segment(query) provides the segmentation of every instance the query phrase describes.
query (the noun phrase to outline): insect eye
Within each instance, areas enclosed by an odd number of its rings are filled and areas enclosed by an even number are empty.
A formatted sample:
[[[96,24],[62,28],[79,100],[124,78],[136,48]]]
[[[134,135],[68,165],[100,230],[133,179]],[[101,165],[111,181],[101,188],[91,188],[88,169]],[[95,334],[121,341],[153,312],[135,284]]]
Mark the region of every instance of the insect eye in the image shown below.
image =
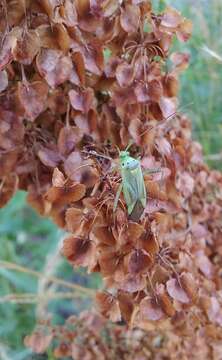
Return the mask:
[[[126,164],[122,163],[122,167],[123,166]]]

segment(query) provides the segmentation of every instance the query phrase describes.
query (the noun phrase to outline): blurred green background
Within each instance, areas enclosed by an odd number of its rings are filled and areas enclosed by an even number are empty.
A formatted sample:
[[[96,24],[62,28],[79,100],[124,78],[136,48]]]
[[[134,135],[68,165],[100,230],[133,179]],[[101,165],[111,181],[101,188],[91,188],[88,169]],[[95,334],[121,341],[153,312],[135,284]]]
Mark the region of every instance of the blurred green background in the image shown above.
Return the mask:
[[[0,269],[0,360],[44,359],[37,355],[31,355],[30,351],[23,347],[23,338],[33,330],[35,323],[35,316],[37,315],[44,319],[52,314],[53,322],[62,323],[64,318],[72,314],[77,314],[81,311],[90,307],[92,303],[92,299],[86,295],[82,295],[66,286],[62,286],[55,281],[48,281],[47,276],[54,276],[71,283],[80,284],[85,287],[95,289],[101,287],[101,278],[96,274],[90,276],[82,269],[73,270],[71,266],[60,256],[60,245],[65,234],[54,225],[49,219],[45,219],[36,214],[26,203],[26,193],[20,190],[4,209],[0,209],[0,240],[1,244]],[[12,269],[6,267],[11,264],[19,265],[23,268]],[[29,269],[37,271],[40,277],[29,273]],[[5,296],[13,294],[13,300]],[[56,295],[49,301],[50,294]],[[45,359],[54,359],[48,355]],[[27,270],[27,274],[20,270]]]
[[[153,1],[155,10],[161,10],[166,4],[170,4],[180,10],[184,15],[193,21],[193,36],[187,44],[175,42],[175,49],[189,52],[191,56],[190,67],[182,74],[180,94],[181,106],[191,104],[183,111],[188,113],[193,123],[193,137],[201,142],[207,160],[212,167],[222,169],[222,144],[221,140],[222,132],[222,101],[221,97],[222,71],[222,0],[182,0],[178,1],[168,0]],[[4,209],[0,209],[0,235],[1,247],[0,260],[20,265],[26,268],[35,270],[45,275],[53,275],[72,282],[78,283],[90,288],[98,288],[101,284],[101,280],[97,275],[89,276],[82,270],[74,270],[59,256],[59,244],[64,235],[50,220],[41,218],[32,210],[26,204],[24,192],[19,192]],[[46,307],[43,295],[46,290],[55,291],[67,295],[67,298],[56,298],[51,300],[49,304],[49,310],[53,315],[54,321],[61,322],[64,317],[71,313],[77,313],[91,305],[91,300],[87,297],[78,297],[71,301],[68,297],[69,290],[65,287],[59,287],[52,283],[48,285],[45,278],[40,276],[40,280],[35,276],[25,273],[0,267],[0,360],[44,359],[37,355],[31,355],[30,351],[24,348],[23,343],[24,335],[30,333],[34,327],[36,314],[44,314]],[[13,294],[14,302],[4,296],[8,294]],[[49,353],[46,359],[54,359]],[[23,294],[32,294],[28,297],[24,297]]]
[[[204,154],[207,161],[211,167],[222,169],[222,97],[221,93],[222,83],[222,38],[221,34],[222,26],[222,0],[182,0],[178,1],[172,0],[162,1],[160,0],[158,6],[160,7],[167,3],[178,9],[186,17],[192,20],[193,24],[193,31],[191,39],[186,44],[182,43],[176,42],[175,47],[177,50],[187,52],[191,55],[189,68],[182,73],[181,78],[180,100],[182,106],[189,104],[183,111],[188,113],[192,120],[193,130],[193,137],[199,140],[203,147]]]

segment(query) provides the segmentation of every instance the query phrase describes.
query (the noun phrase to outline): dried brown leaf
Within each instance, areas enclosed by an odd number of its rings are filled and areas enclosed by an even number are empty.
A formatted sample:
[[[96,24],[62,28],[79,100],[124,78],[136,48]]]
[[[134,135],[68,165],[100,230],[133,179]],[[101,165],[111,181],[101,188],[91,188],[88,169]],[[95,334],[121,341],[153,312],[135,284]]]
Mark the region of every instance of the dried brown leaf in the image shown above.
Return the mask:
[[[198,295],[198,292],[197,285],[194,278],[192,274],[188,272],[183,272],[180,276],[180,281],[182,286],[186,293],[190,298],[193,301],[195,301]]]
[[[54,168],[59,164],[62,159],[59,153],[56,148],[44,148],[42,147],[38,152],[37,154],[39,158],[44,165],[48,167]]]
[[[83,91],[79,92],[78,92],[74,90],[70,90],[69,92],[69,96],[70,102],[73,108],[76,110],[80,111],[85,114],[89,112],[89,110],[93,108],[94,106],[95,101],[94,94],[93,90],[90,88],[88,88]]]
[[[36,61],[37,67],[39,72],[45,79],[49,85],[53,88],[63,83],[69,79],[72,73],[73,69],[73,65],[70,57],[64,56],[62,52],[58,50],[48,49],[42,49],[38,55]]]
[[[159,250],[159,246],[157,238],[154,233],[150,230],[151,231],[147,231],[142,237],[141,241],[143,249],[146,250],[147,253],[152,256],[156,254]]]
[[[21,103],[25,110],[25,114],[27,119],[31,121],[33,121],[45,110],[47,106],[48,88],[47,84],[45,82],[41,81],[34,81],[36,82],[29,83],[25,82],[21,83],[21,81],[18,85],[18,96]]]
[[[176,28],[180,25],[182,21],[181,14],[175,9],[169,6],[164,10],[164,13],[161,20],[161,25],[168,28]]]
[[[67,27],[73,27],[77,25],[78,21],[77,17],[76,4],[74,3],[70,0],[66,0],[61,4],[59,3],[60,6],[57,6],[55,13],[55,21],[60,23],[64,23]]]
[[[77,73],[80,80],[80,82],[84,87],[85,85],[86,79],[85,68],[84,59],[82,54],[80,53],[82,52],[76,52],[72,54],[72,58],[76,72]]]
[[[149,254],[145,251],[141,249],[135,249],[130,255],[128,264],[128,268],[130,273],[135,275],[138,274],[146,273],[153,263],[152,259]]]
[[[171,300],[166,292],[165,287],[163,284],[159,284],[157,287],[157,294],[159,302],[161,308],[165,313],[167,315],[171,317],[175,315],[175,311],[176,312]]]
[[[209,307],[207,310],[207,314],[210,321],[217,324],[221,327],[222,325],[222,312],[221,305],[216,297],[212,296],[210,299]]]
[[[13,49],[16,47],[18,34],[19,33],[18,29],[14,29],[4,37],[1,39],[2,43],[1,45],[0,60],[0,71],[4,69],[13,59]]]
[[[113,246],[115,245],[116,241],[112,233],[108,227],[104,226],[102,227],[96,227],[93,231],[93,233],[95,237],[98,242],[99,243],[108,245]]]
[[[121,87],[125,87],[130,86],[134,79],[134,75],[135,69],[134,71],[134,66],[125,62],[118,65],[115,72],[116,73],[116,77],[118,82]]]
[[[168,98],[163,96],[160,98],[159,105],[161,110],[164,118],[166,119],[170,117],[176,112],[176,108],[177,104],[176,103],[176,99],[174,98]]]
[[[173,279],[168,280],[166,284],[167,290],[169,294],[173,299],[185,304],[190,302],[190,300],[187,294],[184,290],[180,285],[177,280],[178,279],[171,278]]]
[[[140,10],[138,6],[134,5],[126,4],[125,8],[122,10],[120,18],[120,23],[124,31],[125,30],[127,33],[136,32],[139,26],[140,16]]]
[[[139,83],[135,86],[135,94],[138,102],[142,103],[147,102],[150,100],[150,90],[148,85],[147,84]]]
[[[128,236],[130,240],[133,240],[133,242],[137,242],[135,241],[138,240],[144,232],[144,227],[136,222],[130,221],[128,225]]]
[[[56,187],[63,187],[65,182],[65,178],[62,172],[56,167],[55,169],[54,167],[52,178],[52,185]]]
[[[141,316],[143,319],[144,320],[157,321],[163,318],[164,317],[164,313],[159,305],[160,304],[157,304],[155,300],[148,297],[146,297],[141,301],[140,306],[140,310]]]
[[[58,147],[58,151],[59,149],[60,154],[64,155],[68,155],[74,150],[76,145],[80,142],[83,136],[83,134],[79,128],[75,126],[66,126],[61,129],[58,136],[58,143],[57,141]]]
[[[121,320],[121,316],[120,311],[119,304],[116,298],[110,294],[105,292],[97,292],[96,297],[96,301],[100,310],[101,314],[107,317],[112,321],[114,322],[119,321]]]
[[[181,194],[185,197],[183,198],[187,198],[191,196],[194,190],[195,182],[192,176],[186,171],[179,173],[179,175],[177,181],[177,189],[180,190]]]
[[[195,262],[198,267],[203,274],[208,278],[211,278],[213,274],[213,266],[208,257],[204,254],[203,250],[200,250],[195,253]]]
[[[76,202],[83,198],[85,194],[86,188],[85,190],[85,185],[78,183],[76,183],[71,186],[66,185],[63,187],[56,187],[54,186],[49,189],[46,194],[46,198],[49,202],[61,207],[62,206],[67,205],[71,203]]]
[[[71,39],[66,28],[63,24],[58,23],[53,26],[53,33],[56,38],[57,41],[60,49],[65,53],[66,53],[69,51],[71,44]]]
[[[179,52],[175,52],[171,54],[170,58],[173,63],[174,67],[174,71],[182,71],[186,69],[189,65],[190,55],[186,53]]]
[[[72,207],[68,209],[67,210],[65,214],[65,218],[67,229],[68,231],[73,233],[77,230],[81,223],[81,221],[83,217],[83,213],[82,209],[77,208],[73,207]]]
[[[180,41],[186,42],[190,37],[192,33],[192,27],[193,29],[192,21],[188,19],[184,18],[182,22],[179,26],[179,29],[177,31],[177,36]]]
[[[119,289],[120,289],[127,292],[132,293],[139,291],[141,291],[145,288],[146,284],[146,282],[145,278],[139,275],[132,274],[128,274],[125,278],[119,285]]]
[[[62,250],[63,255],[72,263],[76,266],[91,267],[95,261],[94,256],[95,258],[95,246],[92,241],[88,239],[84,239],[80,237],[70,236],[64,240]]]
[[[133,313],[134,307],[134,302],[132,296],[129,296],[131,295],[127,293],[122,291],[119,291],[117,296],[121,313],[122,318],[128,323],[130,322]]]
[[[20,63],[26,65],[30,65],[39,51],[40,51],[40,39],[36,31],[34,30],[29,30],[24,33],[17,41],[16,45],[13,49],[13,58]]]

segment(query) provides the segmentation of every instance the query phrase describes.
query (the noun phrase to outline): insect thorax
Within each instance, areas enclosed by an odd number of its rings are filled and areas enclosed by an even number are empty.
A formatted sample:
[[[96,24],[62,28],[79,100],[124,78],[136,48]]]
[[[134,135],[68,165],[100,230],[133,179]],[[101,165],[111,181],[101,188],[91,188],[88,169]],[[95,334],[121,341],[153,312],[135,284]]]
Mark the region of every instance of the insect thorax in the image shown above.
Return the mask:
[[[127,151],[121,151],[120,154],[120,164],[123,169],[126,169],[133,170],[137,168],[139,164],[139,161],[136,159],[130,156],[129,152]]]

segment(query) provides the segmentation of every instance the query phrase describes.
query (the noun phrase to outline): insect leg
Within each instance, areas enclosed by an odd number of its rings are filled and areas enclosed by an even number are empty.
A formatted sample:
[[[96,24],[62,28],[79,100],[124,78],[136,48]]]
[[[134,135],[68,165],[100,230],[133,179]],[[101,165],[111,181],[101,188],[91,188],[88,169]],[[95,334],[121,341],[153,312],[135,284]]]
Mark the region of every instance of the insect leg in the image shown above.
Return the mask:
[[[162,169],[160,168],[154,168],[152,169],[147,169],[143,170],[143,173],[144,175],[149,174],[153,174],[157,173],[162,172]]]
[[[143,175],[150,174],[161,173],[161,176],[160,181],[164,180],[163,179],[164,174],[162,168],[156,168],[151,169],[147,169],[143,171]]]
[[[123,185],[121,182],[120,184],[117,191],[114,202],[113,208],[113,212],[115,212],[115,210],[116,210],[119,199],[123,186]]]

